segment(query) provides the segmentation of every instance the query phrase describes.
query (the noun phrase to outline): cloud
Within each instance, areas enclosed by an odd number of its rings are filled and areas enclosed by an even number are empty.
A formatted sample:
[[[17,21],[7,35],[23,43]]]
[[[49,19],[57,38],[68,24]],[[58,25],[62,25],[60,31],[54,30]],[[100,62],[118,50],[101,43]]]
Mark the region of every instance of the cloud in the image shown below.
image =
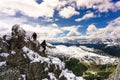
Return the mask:
[[[28,21],[28,19],[24,17],[14,17],[3,14],[0,14],[0,22],[3,23],[7,24],[11,26],[15,24],[20,24]],[[0,26],[1,26],[1,25],[0,24]]]
[[[113,27],[118,26],[120,26],[120,17],[119,17],[115,19],[111,21],[110,21],[108,26],[115,26]]]
[[[30,34],[31,36],[32,32],[37,32],[38,36],[39,34],[39,39],[50,39],[55,38],[61,36],[66,39],[73,39],[77,38],[81,36],[81,33],[78,31],[79,27],[79,26],[72,25],[70,26],[64,27],[66,26],[61,27],[54,23],[55,20],[57,20],[60,18],[54,18],[55,12],[56,10],[61,18],[69,18],[75,15],[79,15],[80,13],[77,11],[75,10],[80,9],[87,9],[91,8],[96,11],[96,10],[101,13],[103,12],[107,12],[110,10],[115,11],[120,10],[120,1],[115,2],[111,2],[111,0],[72,0],[44,0],[39,4],[34,0],[28,1],[30,0],[22,0],[24,1],[18,0],[1,0],[0,3],[0,33],[2,33],[6,34],[6,32],[10,31],[11,27],[15,24],[20,24],[21,26],[22,27],[29,32],[31,32]],[[92,37],[110,37],[112,38],[116,36],[119,37],[120,31],[120,17],[108,23],[108,25],[104,28],[98,28],[93,24],[89,25],[87,29],[87,36]],[[86,20],[87,19],[96,17],[96,15],[92,12],[87,12],[84,16],[75,20],[76,21]],[[53,24],[46,25],[48,24],[42,25],[39,23],[37,22],[41,19],[35,19],[33,20],[33,18],[38,18],[40,17],[45,17],[43,18],[43,23],[44,21],[53,23]],[[19,17],[21,16],[16,15],[16,13],[20,13],[24,16]],[[37,21],[36,23],[34,22]],[[32,21],[30,21],[31,19]]]
[[[115,39],[120,38],[120,34],[119,36],[120,32],[120,24],[119,20],[120,22],[120,17],[118,18],[117,18],[109,23],[105,28],[96,28],[96,26],[92,24],[88,26],[87,31],[88,32],[86,32],[89,38],[100,38],[107,39],[105,38]]]
[[[84,0],[76,0],[77,7],[80,8],[91,8],[92,6],[95,2],[95,0],[86,0],[88,1]]]
[[[69,6],[67,7],[66,7],[60,10],[59,12],[59,16],[61,16],[63,18],[69,18],[74,15],[79,15],[79,12],[75,11],[75,8],[74,8],[70,6]]]
[[[86,0],[88,1],[84,0],[44,0],[39,4],[35,1],[37,0],[30,0],[32,1],[26,0],[23,1],[19,0],[3,0],[1,1],[0,2],[0,13],[6,14],[12,16],[17,15],[15,14],[19,12],[23,15],[30,17],[37,18],[42,17],[53,18],[55,14],[55,11],[58,11],[59,16],[63,18],[69,18],[74,15],[78,15],[81,14],[74,9],[78,9],[87,8],[85,9],[91,8],[100,12],[108,12],[109,10],[114,11],[120,10],[120,5],[119,7],[120,1],[118,1],[115,3],[111,2],[111,0]],[[69,7],[66,7],[67,6]]]
[[[23,1],[19,0],[2,0],[4,1],[0,1],[0,13],[2,13],[12,16],[16,15],[17,12],[19,12],[24,15],[30,17],[38,18],[39,17],[46,17],[50,18],[54,16],[55,11],[57,11],[58,9],[58,13],[60,9],[61,10],[62,7],[63,9],[68,2],[63,0],[64,1],[56,0],[44,0],[39,4],[35,1],[37,0],[30,0],[32,1],[26,0]],[[69,17],[73,15],[75,15],[79,13],[76,11],[75,10],[73,7],[69,7],[67,8],[73,12],[68,11],[70,12],[65,16]],[[66,11],[65,8],[64,11]],[[61,12],[60,12],[61,14],[63,13]],[[63,14],[62,17],[64,16]]]
[[[62,29],[69,32],[67,33],[66,37],[67,37],[80,36],[81,34],[82,33],[78,32],[78,29],[81,27],[79,26],[71,26],[67,27],[63,27]]]
[[[17,0],[2,0],[4,1],[0,1],[0,12],[3,13],[10,15],[14,15],[18,12],[22,13],[22,14],[27,16],[36,18],[41,17],[53,17],[54,13],[54,11],[57,7],[58,5],[59,7],[59,1],[57,0],[42,0],[44,1],[40,4],[39,4],[34,0],[28,1],[30,0],[23,0],[25,1]],[[54,3],[56,4],[53,4]]]
[[[52,38],[56,36],[58,34],[62,33],[62,30],[55,24],[49,25],[47,26],[37,25],[34,27],[28,24],[24,24],[20,26],[24,26],[23,27],[26,31],[35,32],[38,34],[39,38],[46,38],[44,39],[48,38]]]
[[[17,14],[15,13],[19,11],[23,14],[31,17],[37,17],[38,15],[37,16],[38,10],[37,12],[38,8],[38,4],[33,0],[30,1],[26,0],[22,1],[14,0],[8,1],[10,0],[3,0],[5,1],[0,1],[0,5],[1,3],[0,7],[0,11],[1,13],[5,13],[9,15],[14,15]],[[34,14],[33,12],[34,9]]]
[[[120,1],[117,2],[113,4],[115,5],[111,8],[113,10],[111,11],[116,11],[120,10]]]
[[[95,33],[97,30],[96,26],[93,24],[92,24],[88,26],[87,31],[87,35],[91,34],[95,34]]]
[[[81,18],[75,19],[75,21],[79,22],[83,20],[85,20],[90,18],[97,17],[93,14],[95,13],[90,12],[86,14]]]
[[[6,34],[10,34],[11,27],[7,24],[0,21],[0,37]]]
[[[94,9],[96,9],[100,12],[108,12],[109,10],[113,10],[111,8],[115,5],[109,0],[99,0],[102,1],[96,4],[98,5],[94,5],[93,8]]]
[[[88,1],[84,0],[76,0],[77,8],[79,9],[83,8],[87,9],[91,8],[100,12],[108,12],[109,10],[114,11],[115,7],[117,9],[115,10],[120,10],[119,1],[115,3],[111,2],[111,0],[86,0]],[[114,6],[114,10],[113,8]]]
[[[36,32],[38,35],[38,40],[41,41],[45,39],[53,42],[59,41],[63,41],[64,43],[64,40],[69,39],[74,39],[79,36],[81,36],[81,33],[78,31],[79,27],[80,26],[74,26],[60,27],[56,24],[47,25],[47,26],[38,25],[34,27],[30,25],[26,24],[24,24],[20,26],[22,27],[28,32],[32,32],[27,34],[30,35],[32,35],[33,32]],[[67,32],[67,33],[64,32],[68,31]]]
[[[41,40],[46,39],[46,40],[55,38],[57,39],[59,39],[55,37],[58,35],[60,35],[57,37],[63,36],[64,33],[64,37],[65,36],[68,37],[79,36],[80,34],[78,31],[79,26],[73,26],[61,27],[54,23],[53,24],[45,25],[41,25],[37,23],[35,23],[31,21],[30,21],[27,19],[22,17],[16,18],[18,17],[12,17],[2,14],[0,16],[1,17],[0,22],[0,36],[4,35],[4,34],[8,33],[10,34],[12,26],[15,24],[20,24],[20,25],[27,33],[27,35],[31,36],[33,32],[36,32],[38,35],[38,40]],[[69,33],[65,33],[66,31]]]
[[[119,1],[115,3],[116,9],[118,9],[119,11],[120,7],[120,1]]]

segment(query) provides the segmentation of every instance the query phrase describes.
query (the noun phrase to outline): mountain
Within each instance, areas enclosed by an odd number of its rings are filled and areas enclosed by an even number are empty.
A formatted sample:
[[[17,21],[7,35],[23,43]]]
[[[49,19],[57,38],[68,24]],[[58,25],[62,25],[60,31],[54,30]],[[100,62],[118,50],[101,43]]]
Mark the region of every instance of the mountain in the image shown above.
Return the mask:
[[[54,43],[56,42],[50,44],[57,45],[64,45],[68,47],[71,46],[75,46],[79,47],[80,46],[84,46],[88,48],[91,48],[92,49],[93,47],[94,51],[93,52],[98,54],[109,55],[113,56],[120,57],[120,45],[116,43],[117,44],[113,43],[105,44],[101,43],[103,44],[95,43],[97,44],[92,44],[88,43],[88,45],[86,42],[86,44],[72,43]]]
[[[106,44],[117,45],[115,44],[120,45],[120,38],[116,38],[118,37],[114,38],[104,37],[106,38],[102,37],[99,38],[97,37],[91,38],[86,36],[84,37],[77,37],[73,38],[75,37],[67,38],[61,38],[49,40],[49,42],[54,43],[61,43],[74,44]]]
[[[101,74],[104,75],[104,73],[107,73],[107,76],[103,77],[102,75],[100,79],[106,79],[111,72],[113,72],[113,71],[116,66],[118,62],[118,59],[111,56],[107,54],[104,54],[104,52],[98,49],[93,48],[91,47],[87,47],[83,45],[74,45],[67,44],[67,46],[65,45],[53,45],[49,43],[47,43],[47,46],[45,54],[41,45],[38,41],[31,40],[29,35],[25,35],[28,33],[26,31],[17,25],[14,25],[12,28],[11,34],[4,35],[0,37],[0,80],[86,80],[91,80],[91,76],[93,77],[92,80],[97,78],[96,77],[96,76],[100,76]],[[101,44],[99,47],[111,47],[111,45],[105,45]],[[94,47],[98,48],[98,45],[97,43]],[[100,75],[95,75],[93,74],[97,73]],[[110,69],[113,69],[110,71],[106,71]],[[87,46],[92,46],[88,44],[87,44]],[[109,67],[108,68],[108,69],[105,68]]]
[[[71,46],[59,45],[54,46],[57,48],[53,48],[51,49],[47,48],[47,52],[46,53],[53,56],[57,56],[58,57],[59,56],[61,58],[75,58],[81,61],[84,61],[89,63],[104,64],[113,63],[111,64],[116,63],[118,62],[118,59],[108,55],[103,55],[102,51],[101,53],[100,51],[98,55],[98,51],[93,48],[89,48],[84,46],[77,46],[79,47],[75,46]]]
[[[93,48],[89,48],[85,46],[70,46],[60,45],[59,45],[52,46],[55,48],[50,49],[48,47],[46,53],[49,55],[56,57],[58,57],[63,61],[66,63],[66,67],[70,70],[72,70],[74,74],[84,77],[87,80],[106,80],[110,74],[112,74],[116,68],[116,66],[118,63],[119,62],[117,58],[111,56],[106,54],[104,54],[104,52]],[[113,80],[112,78],[111,80]]]
[[[26,32],[23,29],[16,25],[16,26],[12,28],[12,36],[8,35],[4,35],[3,37],[0,37],[0,80],[84,80],[82,77],[78,77],[74,75],[72,71],[70,71],[66,68],[65,67],[65,63],[60,60],[60,59],[56,57],[50,56],[42,52],[42,48],[39,42],[38,41],[34,41],[29,38],[29,36],[25,36]]]

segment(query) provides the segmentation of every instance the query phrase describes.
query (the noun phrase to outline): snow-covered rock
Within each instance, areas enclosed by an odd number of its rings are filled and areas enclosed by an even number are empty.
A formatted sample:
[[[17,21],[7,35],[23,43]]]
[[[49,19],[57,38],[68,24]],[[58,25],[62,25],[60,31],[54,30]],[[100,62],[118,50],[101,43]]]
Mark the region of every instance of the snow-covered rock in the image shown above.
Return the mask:
[[[6,53],[1,53],[0,56],[2,57],[6,57],[10,54]]]
[[[91,48],[89,48],[81,46],[77,47],[78,46],[69,46],[69,47],[62,45],[57,45],[56,48],[51,49],[47,48],[47,54],[55,56],[55,55],[58,56],[65,56],[71,58],[73,58],[71,57],[81,60],[79,61],[92,62],[100,64],[115,63],[119,60],[118,59],[110,57],[111,56],[105,56],[97,54],[96,54],[92,52],[94,50]],[[83,48],[85,49],[82,49]]]
[[[0,67],[3,66],[7,65],[6,64],[6,63],[7,62],[4,61],[0,62]]]
[[[61,73],[59,77],[65,76],[67,80],[85,80],[81,77],[76,77],[70,70],[69,72],[66,68],[66,70],[63,70]],[[69,78],[69,76],[70,76],[70,77]]]

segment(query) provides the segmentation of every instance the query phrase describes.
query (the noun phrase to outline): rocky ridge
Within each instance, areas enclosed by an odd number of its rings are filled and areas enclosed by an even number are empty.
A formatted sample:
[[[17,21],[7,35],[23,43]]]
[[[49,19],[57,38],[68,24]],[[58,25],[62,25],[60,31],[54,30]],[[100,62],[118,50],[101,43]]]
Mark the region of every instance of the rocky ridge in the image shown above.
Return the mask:
[[[4,36],[0,38],[0,80],[85,80],[81,77],[76,77],[72,72],[65,69],[65,65],[59,58],[55,57],[48,56],[47,54],[41,52],[41,48],[42,49],[39,42],[38,41],[34,41],[29,38],[30,37],[25,36],[26,32],[18,25],[14,25],[12,29],[12,35],[4,35]]]
[[[108,80],[120,80],[120,62],[119,62],[115,71],[109,76]],[[119,61],[120,61],[120,60],[119,59]]]

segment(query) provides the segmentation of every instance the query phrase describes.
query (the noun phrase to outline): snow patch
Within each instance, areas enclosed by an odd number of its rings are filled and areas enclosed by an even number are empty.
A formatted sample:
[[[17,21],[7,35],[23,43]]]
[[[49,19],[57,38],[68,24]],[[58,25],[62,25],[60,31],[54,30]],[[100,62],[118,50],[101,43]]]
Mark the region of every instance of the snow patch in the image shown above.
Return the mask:
[[[52,58],[52,63],[59,66],[60,69],[62,69],[66,66],[63,65],[66,65],[62,62],[61,61],[59,58]],[[57,70],[57,67],[56,68]]]
[[[22,74],[24,75],[21,75],[23,79],[24,80],[26,80],[26,75]]]
[[[47,66],[44,70],[45,72],[49,70]]]
[[[41,62],[41,63],[45,62],[49,63],[50,61],[50,59],[45,57],[40,56],[39,54],[33,51],[26,47],[24,47],[22,48],[25,53],[26,53],[30,60],[31,58],[32,62],[30,63],[35,62]]]
[[[15,51],[11,51],[11,54],[16,54],[16,52]]]
[[[81,77],[76,77],[70,70],[69,72],[66,68],[66,70],[62,70],[62,71],[59,77],[60,78],[64,76],[67,80],[85,80]]]
[[[49,56],[47,59],[47,57],[43,57],[41,56],[37,53],[33,51],[26,47],[24,47],[22,48],[25,53],[26,53],[30,60],[32,60],[31,63],[36,62],[42,62],[40,63],[47,62],[49,64],[53,63],[54,64],[57,66],[58,65],[60,69],[63,69],[65,67],[63,62],[60,62],[62,61],[58,58],[53,57]],[[57,67],[56,68],[57,70]]]
[[[104,64],[111,63],[115,63],[117,59],[116,58],[112,58],[108,56],[105,56],[101,55],[86,51],[82,49],[81,50],[81,46],[77,47],[78,46],[72,46],[68,47],[63,45],[57,45],[56,48],[51,48],[53,49],[47,48],[47,52],[46,50],[47,54],[55,56],[55,55],[58,56],[63,56],[71,58],[75,58],[81,61],[82,60],[89,62],[93,61],[97,63]],[[93,51],[93,49],[91,48],[87,48],[82,46],[82,48],[86,49],[90,49],[88,50]]]
[[[9,56],[9,54],[7,53],[1,53],[0,56],[5,57]]]
[[[79,47],[88,51],[94,52],[94,48],[89,48],[85,46],[81,46]]]
[[[49,75],[51,80],[57,80],[54,74],[52,73],[48,73],[48,75]]]
[[[1,63],[0,61],[0,67],[3,66],[7,65],[6,64],[6,61],[2,61]]]

